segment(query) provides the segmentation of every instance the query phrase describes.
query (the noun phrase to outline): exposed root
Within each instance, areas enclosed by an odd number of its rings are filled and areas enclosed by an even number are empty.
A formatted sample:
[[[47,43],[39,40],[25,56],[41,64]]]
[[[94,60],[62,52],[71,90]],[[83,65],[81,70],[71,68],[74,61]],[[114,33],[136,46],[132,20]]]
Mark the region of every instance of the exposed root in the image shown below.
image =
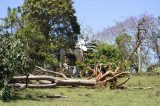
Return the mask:
[[[109,81],[110,85],[111,83],[111,88],[117,88],[121,86],[127,82],[130,78],[130,73],[128,72],[119,72],[120,67],[118,63],[118,65],[116,69],[114,70],[116,71],[111,71],[111,68],[110,65],[108,71],[107,71],[103,74],[100,69],[102,68],[98,65],[100,64],[97,64],[93,70],[93,73],[91,77],[89,78],[91,78],[95,77],[97,82],[99,82],[96,84],[103,84],[105,87]],[[118,84],[118,79],[121,78],[126,78],[125,80]]]

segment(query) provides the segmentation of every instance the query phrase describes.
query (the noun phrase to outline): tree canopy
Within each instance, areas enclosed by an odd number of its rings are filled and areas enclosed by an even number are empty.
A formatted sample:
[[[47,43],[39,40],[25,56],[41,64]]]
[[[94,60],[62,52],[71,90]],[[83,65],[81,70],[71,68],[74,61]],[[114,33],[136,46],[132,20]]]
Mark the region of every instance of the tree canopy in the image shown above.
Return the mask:
[[[27,23],[32,23],[37,26],[38,26],[40,30],[45,37],[47,43],[51,40],[61,47],[65,45],[66,48],[66,46],[71,47],[73,48],[78,38],[78,34],[80,34],[80,27],[77,21],[77,19],[75,15],[75,11],[72,5],[74,3],[70,0],[45,0],[41,1],[33,0],[25,0],[25,2],[22,8],[23,8],[24,15],[27,19]]]

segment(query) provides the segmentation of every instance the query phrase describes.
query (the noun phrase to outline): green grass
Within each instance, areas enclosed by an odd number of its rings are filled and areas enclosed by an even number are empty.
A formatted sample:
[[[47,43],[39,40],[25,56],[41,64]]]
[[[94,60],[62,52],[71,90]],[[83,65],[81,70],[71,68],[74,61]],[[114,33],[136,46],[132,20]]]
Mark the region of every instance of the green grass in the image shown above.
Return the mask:
[[[159,72],[160,74],[160,67],[158,67],[157,72]]]
[[[129,89],[121,89],[111,90],[107,88],[98,89],[100,88],[94,89],[82,87],[76,88],[64,88],[42,89],[26,89],[20,92],[21,97],[27,97],[25,96],[32,98],[29,100],[25,99],[14,101],[12,101],[8,103],[4,103],[0,100],[0,106],[160,106],[160,76],[145,76],[141,75],[143,76],[132,76],[130,80],[128,81],[126,85]],[[62,94],[68,97],[67,98],[51,99],[41,99],[37,97],[41,96],[50,95],[55,95]],[[131,89],[134,87],[140,87],[152,87],[152,89],[148,89],[144,90],[140,89]]]

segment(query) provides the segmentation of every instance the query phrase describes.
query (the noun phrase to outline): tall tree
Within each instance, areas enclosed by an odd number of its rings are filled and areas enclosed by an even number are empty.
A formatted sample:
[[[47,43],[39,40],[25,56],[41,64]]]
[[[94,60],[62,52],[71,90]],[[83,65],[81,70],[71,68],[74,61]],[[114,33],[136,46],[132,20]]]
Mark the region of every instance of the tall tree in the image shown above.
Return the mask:
[[[8,33],[13,35],[16,31],[20,29],[20,25],[21,23],[19,13],[18,8],[12,8],[8,7],[7,16],[5,18],[1,18],[3,24],[1,26],[2,30],[1,31],[3,30],[3,33]]]
[[[156,43],[155,40],[156,42],[155,37],[157,40],[157,37],[152,33],[156,31],[159,26],[156,18],[155,18],[151,15],[146,15],[146,14],[139,17],[130,17],[125,20],[121,22],[116,23],[116,25],[115,26],[104,29],[101,33],[103,36],[102,35],[101,39],[110,38],[114,39],[117,36],[125,34],[132,36],[132,47],[130,51],[132,53],[130,57],[129,58],[136,54],[137,56],[137,61],[134,62],[138,62],[140,70],[141,70],[141,65],[139,64],[143,64],[144,65],[149,58],[154,57],[150,55],[154,52],[155,52],[156,49],[152,50],[157,46],[153,43]],[[150,60],[149,64],[152,64]],[[124,40],[126,39],[121,39]],[[123,43],[125,43],[124,41]],[[126,43],[127,45],[127,42]]]
[[[47,59],[49,61],[56,62],[54,57],[53,54],[55,48],[74,48],[77,40],[80,33],[80,27],[77,21],[77,19],[75,15],[75,11],[72,5],[74,3],[70,0],[44,0],[40,1],[34,0],[25,0],[24,5],[23,3],[22,9],[19,9],[22,17],[23,23],[23,28],[20,29],[22,30],[17,31],[16,35],[20,37],[22,39],[27,39],[29,47],[29,54],[32,59],[39,63],[45,63]]]
[[[38,27],[39,25],[40,30],[43,34],[44,35],[46,40],[46,44],[49,43],[49,42],[52,37],[52,40],[58,44],[58,46],[62,47],[63,46],[70,47],[74,47],[76,40],[77,42],[77,37],[79,33],[80,35],[80,27],[78,23],[77,24],[77,19],[75,15],[74,16],[75,11],[72,6],[73,2],[70,0],[44,0],[40,1],[34,0],[25,0],[25,2],[23,6],[24,14],[27,18],[29,23],[30,22],[36,24]]]

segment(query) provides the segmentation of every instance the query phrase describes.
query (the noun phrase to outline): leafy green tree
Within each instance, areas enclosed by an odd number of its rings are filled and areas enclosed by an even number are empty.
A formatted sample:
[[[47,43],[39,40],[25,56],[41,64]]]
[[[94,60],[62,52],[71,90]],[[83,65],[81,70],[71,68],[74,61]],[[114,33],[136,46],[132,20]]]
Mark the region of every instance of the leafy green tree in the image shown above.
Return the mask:
[[[41,1],[33,0],[25,0],[25,2],[23,6],[24,15],[29,23],[33,23],[37,26],[39,26],[40,30],[43,34],[45,36],[46,44],[48,44],[51,38],[59,47],[65,46],[66,47],[74,47],[76,40],[77,42],[77,37],[79,33],[80,35],[80,28],[75,15],[74,16],[75,11],[72,6],[73,2],[70,0],[45,0]]]
[[[12,8],[8,7],[7,16],[5,18],[1,18],[0,20],[2,21],[0,28],[1,26],[1,31],[0,29],[1,34],[5,35],[4,36],[8,35],[12,35],[23,26],[20,24],[22,24],[20,14],[19,16],[20,12],[20,8]]]
[[[27,39],[27,40],[29,47],[28,53],[31,58],[39,65],[45,63],[52,65],[57,63],[57,61],[53,53],[56,48],[74,48],[77,40],[80,33],[80,27],[77,21],[77,19],[75,15],[75,11],[72,6],[73,2],[70,0],[62,0],[64,1],[58,0],[45,0],[41,1],[33,0],[25,0],[24,5],[23,3],[22,9],[19,9],[22,16],[23,24],[23,28],[22,28],[16,32],[16,35],[21,39]]]

